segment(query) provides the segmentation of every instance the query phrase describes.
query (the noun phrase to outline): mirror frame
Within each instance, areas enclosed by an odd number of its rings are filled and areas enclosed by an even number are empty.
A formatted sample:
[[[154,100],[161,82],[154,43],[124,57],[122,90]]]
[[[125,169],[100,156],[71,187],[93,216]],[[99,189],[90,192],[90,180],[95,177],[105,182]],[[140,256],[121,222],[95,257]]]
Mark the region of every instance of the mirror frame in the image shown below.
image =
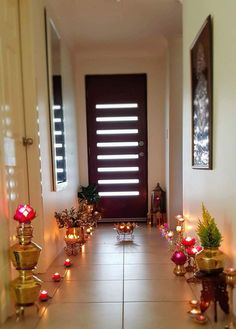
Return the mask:
[[[50,138],[51,156],[52,170],[53,191],[60,191],[64,189],[67,185],[67,171],[66,150],[65,135],[63,103],[63,99],[62,80],[61,75],[53,75],[53,63],[52,42],[52,38],[51,36],[53,32],[57,36],[59,43],[60,55],[61,57],[61,38],[55,25],[51,17],[48,16],[46,7],[44,11],[45,19],[45,33],[46,53],[47,75],[48,97],[49,110],[50,130]],[[55,112],[55,98],[59,101],[60,105],[59,111],[60,113],[59,117],[62,122],[58,123],[55,122],[56,117]],[[61,155],[57,155],[57,138],[61,138],[60,144]],[[59,131],[56,129],[59,124],[60,128],[60,136],[55,133]],[[57,90],[57,97],[55,97],[55,90]],[[60,157],[64,158],[59,160],[56,157]],[[59,165],[63,161],[63,166]],[[64,171],[60,174],[60,170]],[[60,65],[61,67],[61,60]]]

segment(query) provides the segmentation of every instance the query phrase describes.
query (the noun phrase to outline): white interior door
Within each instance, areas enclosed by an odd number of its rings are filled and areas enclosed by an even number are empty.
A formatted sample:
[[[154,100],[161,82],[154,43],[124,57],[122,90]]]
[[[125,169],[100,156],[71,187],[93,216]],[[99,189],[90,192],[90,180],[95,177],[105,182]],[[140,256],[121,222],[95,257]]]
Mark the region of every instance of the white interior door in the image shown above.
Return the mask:
[[[25,133],[24,107],[22,81],[21,53],[20,40],[19,15],[19,5],[18,0],[0,0],[0,100],[0,184],[0,217],[1,221],[0,240],[0,266],[1,270],[0,279],[0,322],[4,320],[8,312],[9,305],[8,294],[5,290],[9,279],[9,265],[6,261],[9,244],[12,244],[15,239],[15,233],[16,223],[13,219],[15,209],[18,204],[28,202],[28,191],[27,168],[26,150],[23,144],[22,139]]]

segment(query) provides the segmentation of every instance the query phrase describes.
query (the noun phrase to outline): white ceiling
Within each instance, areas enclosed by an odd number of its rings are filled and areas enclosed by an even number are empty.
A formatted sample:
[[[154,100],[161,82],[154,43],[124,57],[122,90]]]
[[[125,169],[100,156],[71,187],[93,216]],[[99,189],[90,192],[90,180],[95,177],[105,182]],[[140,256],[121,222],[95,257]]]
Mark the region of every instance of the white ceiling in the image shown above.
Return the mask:
[[[69,45],[71,49],[85,51],[122,49],[140,51],[144,49],[154,52],[158,51],[160,44],[166,39],[182,34],[182,7],[179,0],[46,0],[54,14],[60,30]]]

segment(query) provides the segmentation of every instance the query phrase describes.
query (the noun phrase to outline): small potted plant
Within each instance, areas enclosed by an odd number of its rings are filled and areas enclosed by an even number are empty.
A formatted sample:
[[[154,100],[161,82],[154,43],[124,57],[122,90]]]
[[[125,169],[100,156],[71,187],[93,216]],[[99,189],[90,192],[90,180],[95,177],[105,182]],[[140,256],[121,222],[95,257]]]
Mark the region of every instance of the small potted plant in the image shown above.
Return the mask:
[[[80,191],[78,192],[78,196],[80,204],[81,204],[83,209],[89,214],[92,214],[95,209],[96,205],[98,202],[100,198],[99,194],[97,191],[97,185],[92,183],[87,186],[80,186]]]
[[[215,220],[210,214],[202,203],[202,220],[199,219],[196,231],[199,237],[201,244],[203,248],[200,252],[196,254],[196,262],[198,267],[200,271],[207,272],[219,272],[223,271],[224,265],[224,256],[223,252],[219,250],[220,245],[222,240],[222,236],[215,222]]]
[[[95,204],[99,201],[100,197],[97,191],[97,187],[96,184],[90,184],[87,186],[80,186],[80,190],[78,193],[78,198],[83,201],[85,201],[89,204]]]

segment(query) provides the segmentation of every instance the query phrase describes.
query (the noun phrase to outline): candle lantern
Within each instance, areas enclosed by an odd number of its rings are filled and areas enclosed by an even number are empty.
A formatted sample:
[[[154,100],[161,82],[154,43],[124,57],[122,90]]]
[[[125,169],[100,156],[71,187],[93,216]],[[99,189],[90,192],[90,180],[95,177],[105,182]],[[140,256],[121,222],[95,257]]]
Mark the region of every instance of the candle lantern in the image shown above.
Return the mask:
[[[195,317],[197,315],[201,314],[201,311],[199,306],[199,302],[196,300],[192,300],[188,303],[190,303],[191,308],[190,312],[189,310],[188,312],[190,316]]]
[[[159,183],[158,182],[154,190],[152,191],[151,196],[151,225],[155,224],[155,225],[163,223],[166,221],[166,193],[161,187]]]
[[[24,313],[24,307],[35,304],[37,299],[38,299],[39,293],[41,287],[42,281],[32,274],[34,269],[35,269],[38,262],[39,256],[42,248],[35,243],[31,241],[33,234],[33,228],[30,222],[36,217],[36,213],[33,208],[29,205],[19,205],[17,208],[13,219],[19,222],[17,229],[17,237],[19,242],[10,247],[10,257],[13,264],[16,269],[19,273],[19,277],[18,277],[11,282],[11,290],[14,301],[15,301],[17,318]]]

